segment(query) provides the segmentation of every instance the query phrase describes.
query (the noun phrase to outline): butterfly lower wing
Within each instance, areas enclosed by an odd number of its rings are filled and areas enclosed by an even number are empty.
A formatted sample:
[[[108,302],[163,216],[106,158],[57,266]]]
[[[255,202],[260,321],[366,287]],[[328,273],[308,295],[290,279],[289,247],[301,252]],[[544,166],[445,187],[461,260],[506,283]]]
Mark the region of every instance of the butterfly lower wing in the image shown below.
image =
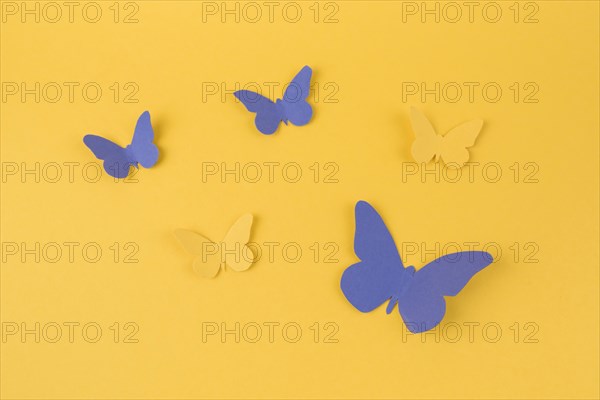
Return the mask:
[[[412,106],[410,116],[411,124],[415,136],[415,140],[411,148],[411,152],[414,159],[418,162],[426,163],[430,161],[437,153],[440,139],[436,133],[434,128],[424,114],[414,107]]]
[[[284,93],[283,100],[283,104],[286,119],[290,121],[293,125],[300,126],[306,125],[311,120],[313,112],[312,108],[306,100],[308,98],[310,91],[310,83],[312,74],[312,70],[309,66],[305,66],[301,70],[294,78],[289,85]]]
[[[245,214],[236,221],[229,230],[223,241],[223,246],[226,246],[221,250],[225,252],[225,262],[228,267],[237,272],[245,271],[251,266],[254,260],[254,255],[251,250],[247,245],[249,241],[253,218],[251,214]]]
[[[137,162],[145,168],[149,168],[156,164],[159,156],[159,151],[157,147],[153,142],[154,136],[154,132],[151,123],[150,115],[147,110],[140,115],[136,124],[132,141],[130,148]]]
[[[477,119],[462,124],[454,128],[445,135],[442,140],[440,153],[445,163],[448,164],[455,163],[461,166],[469,160],[469,153],[468,148],[474,145],[475,141],[481,130],[483,125],[483,120]]]
[[[234,92],[235,97],[239,99],[249,112],[256,113],[255,124],[259,131],[264,134],[271,134],[275,132],[284,117],[275,103],[269,99],[257,93],[246,90],[242,90]]]
[[[302,126],[308,124],[312,118],[313,110],[309,103],[303,100],[296,103],[284,103],[284,107],[285,111],[286,119],[296,126]]]
[[[115,178],[120,179],[126,178],[129,174],[130,169],[133,164],[125,157],[122,158],[106,159],[103,164],[105,171],[111,176]]]
[[[194,272],[205,278],[215,278],[219,271],[221,266],[220,255],[214,256],[209,256],[205,258],[198,256],[194,259],[193,264],[193,268]]]
[[[393,273],[372,262],[363,261],[352,265],[347,268],[342,275],[340,286],[343,293],[347,300],[358,310],[364,313],[369,312],[375,309],[392,297],[395,290],[395,283],[392,278]]]
[[[446,308],[446,303],[443,296],[435,296],[431,295],[428,297],[424,294],[421,296],[415,295],[405,298],[403,297],[398,300],[398,309],[405,325],[412,333],[421,333],[435,328],[442,320],[445,314]]]
[[[355,253],[362,261],[352,265],[345,270],[342,276],[340,285],[343,293],[351,304],[360,311],[365,312],[372,311],[394,295],[401,284],[405,270],[392,237],[380,216],[370,204],[364,201],[360,201],[356,204],[355,211],[356,227],[354,245]]]
[[[221,264],[220,250],[217,244],[213,242],[201,235],[194,232],[182,229],[174,230],[175,235],[186,251],[196,256],[193,262],[193,268],[195,272],[206,278],[213,278],[218,274]]]
[[[134,160],[130,160],[128,153],[126,149],[107,139],[96,135],[86,135],[83,139],[84,143],[93,153],[97,158],[104,161],[103,165],[105,170],[110,176],[121,179],[127,177],[131,166]]]
[[[414,333],[419,333],[432,329],[440,323],[444,316],[446,308],[444,296],[454,296],[458,294],[475,274],[490,264],[494,260],[488,252],[474,251],[464,252],[449,254],[433,261],[416,272],[409,284],[398,300],[400,314],[409,330]]]

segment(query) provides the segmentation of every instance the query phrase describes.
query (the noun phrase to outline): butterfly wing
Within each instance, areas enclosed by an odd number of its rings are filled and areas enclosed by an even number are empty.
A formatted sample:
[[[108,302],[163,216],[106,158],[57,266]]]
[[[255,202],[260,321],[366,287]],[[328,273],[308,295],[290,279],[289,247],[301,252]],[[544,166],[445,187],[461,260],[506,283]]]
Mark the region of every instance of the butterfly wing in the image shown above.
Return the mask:
[[[255,124],[259,131],[264,134],[271,134],[275,132],[283,118],[280,109],[269,99],[257,93],[246,90],[242,90],[234,92],[235,97],[239,99],[244,105],[248,111],[256,113]]]
[[[124,178],[128,176],[130,166],[133,165],[133,161],[129,159],[128,153],[125,148],[123,148],[111,141],[96,135],[86,135],[83,139],[84,143],[93,153],[97,158],[104,161],[103,165],[106,172],[111,176],[117,178]]]
[[[251,250],[247,245],[249,241],[253,218],[251,214],[245,214],[234,223],[226,235],[222,245],[225,246],[221,251],[225,251],[225,261],[226,265],[235,271],[239,272],[247,270],[252,264],[254,260],[254,256]]]
[[[159,156],[159,151],[157,147],[153,142],[154,136],[154,132],[151,123],[150,115],[147,110],[140,115],[136,124],[132,141],[130,148],[137,162],[145,168],[149,168],[156,164]]]
[[[467,148],[473,146],[477,137],[482,129],[483,124],[483,120],[477,119],[461,124],[447,133],[442,139],[440,152],[443,159],[446,164],[455,163],[461,166],[469,160],[469,153]]]
[[[187,252],[196,256],[193,262],[193,268],[195,272],[206,278],[214,278],[218,273],[221,265],[220,252],[216,244],[203,236],[194,232],[182,229],[178,229],[174,233]],[[216,253],[209,253],[213,250],[216,250]]]
[[[283,100],[283,104],[286,119],[296,126],[306,125],[311,120],[313,111],[311,105],[305,100],[308,98],[310,90],[310,84],[312,73],[312,69],[308,66],[304,66],[294,78],[284,93]]]
[[[469,251],[445,255],[431,262],[416,272],[398,300],[400,314],[409,330],[414,333],[418,333],[432,329],[440,323],[445,313],[446,308],[444,296],[454,296],[460,292],[471,278],[478,272],[493,262],[493,258],[490,253],[479,251]]]
[[[429,120],[416,108],[412,107],[410,115],[411,124],[415,135],[415,140],[411,148],[411,152],[414,159],[418,162],[427,163],[438,153],[440,138],[435,131]]]
[[[352,265],[345,270],[341,279],[341,289],[348,301],[361,312],[370,312],[392,297],[401,283],[402,275],[405,270],[392,237],[377,211],[368,203],[360,200],[356,205],[355,210],[356,226],[354,244],[354,249],[361,262]]]

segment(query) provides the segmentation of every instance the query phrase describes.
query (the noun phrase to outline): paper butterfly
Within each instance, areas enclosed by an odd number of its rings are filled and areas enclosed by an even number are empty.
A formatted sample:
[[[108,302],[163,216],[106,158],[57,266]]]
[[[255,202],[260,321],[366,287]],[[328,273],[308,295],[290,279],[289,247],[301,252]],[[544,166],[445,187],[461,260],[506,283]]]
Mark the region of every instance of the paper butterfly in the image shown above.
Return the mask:
[[[256,113],[255,124],[258,130],[262,133],[268,135],[275,132],[282,121],[287,125],[288,121],[297,126],[305,125],[311,120],[312,114],[312,108],[306,100],[309,94],[312,71],[309,66],[304,66],[301,70],[294,78],[285,91],[282,99],[278,99],[274,102],[267,98],[257,93],[251,91],[245,90],[236,91],[234,94],[244,105],[248,111]]]
[[[361,262],[352,265],[345,270],[341,279],[341,288],[346,298],[355,308],[364,313],[372,311],[389,300],[386,311],[389,315],[397,302],[400,315],[408,329],[415,334],[432,329],[440,323],[444,316],[446,307],[444,296],[455,296],[475,274],[494,261],[489,253],[480,251],[469,251],[445,255],[433,261],[417,271],[412,265],[405,268],[392,237],[383,221],[375,209],[366,201],[358,201],[355,209],[356,225],[354,249]]]
[[[159,153],[158,149],[153,142],[154,134],[150,119],[150,115],[147,110],[140,115],[136,124],[131,144],[124,148],[111,141],[99,136],[93,135],[87,135],[82,139],[86,145],[98,159],[104,160],[103,166],[106,172],[111,176],[117,178],[123,178],[127,177],[131,166],[139,168],[138,163],[145,168],[150,168],[157,162]]]
[[[467,148],[473,146],[477,137],[482,129],[483,121],[479,119],[466,122],[451,130],[445,136],[437,135],[430,121],[419,111],[413,107],[410,114],[411,124],[416,137],[411,150],[414,159],[418,162],[426,163],[435,157],[436,163],[441,157],[446,164],[456,164],[461,167],[469,160],[469,154]]]
[[[180,229],[176,230],[175,234],[185,249],[190,253],[197,256],[193,262],[193,268],[195,272],[206,278],[212,278],[216,276],[221,268],[225,269],[225,264],[234,271],[239,272],[247,270],[254,261],[254,256],[251,250],[247,245],[249,240],[251,227],[253,218],[251,214],[245,214],[236,221],[232,226],[221,243],[215,243],[201,235],[191,231]]]

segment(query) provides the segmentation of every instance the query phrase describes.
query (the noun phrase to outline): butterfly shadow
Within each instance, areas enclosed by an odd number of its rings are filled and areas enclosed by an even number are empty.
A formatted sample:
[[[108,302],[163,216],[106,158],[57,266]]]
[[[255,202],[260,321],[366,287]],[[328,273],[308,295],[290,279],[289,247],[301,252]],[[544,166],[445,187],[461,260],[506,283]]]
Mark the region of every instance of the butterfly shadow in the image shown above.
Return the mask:
[[[164,132],[164,119],[160,118],[160,117],[153,121],[154,139],[153,141],[159,149],[159,156],[157,161],[155,165],[160,165],[163,161],[165,157],[165,151],[160,145],[160,139],[163,137],[162,132]]]
[[[318,118],[318,114],[316,105],[322,101],[322,100],[317,97],[317,99],[315,102],[315,90],[309,87],[309,96],[307,100],[311,106],[312,110],[312,116],[310,122],[314,123],[315,119]],[[318,71],[312,70],[311,82],[320,82],[318,79],[320,75]]]
[[[251,229],[249,238],[248,243],[258,243],[256,242],[255,241],[254,235],[253,233],[257,231],[257,226],[260,226],[260,219],[257,215],[253,214],[252,219],[252,227]],[[260,261],[256,259],[257,255],[255,251],[250,247],[249,246],[249,250],[254,260],[252,264],[251,268],[256,268],[256,264]]]
[[[399,114],[395,114],[394,125],[400,127],[401,150],[401,155],[403,160],[413,160],[411,152],[411,148],[412,144],[415,139],[415,136],[410,123],[410,118],[409,113],[403,113]]]

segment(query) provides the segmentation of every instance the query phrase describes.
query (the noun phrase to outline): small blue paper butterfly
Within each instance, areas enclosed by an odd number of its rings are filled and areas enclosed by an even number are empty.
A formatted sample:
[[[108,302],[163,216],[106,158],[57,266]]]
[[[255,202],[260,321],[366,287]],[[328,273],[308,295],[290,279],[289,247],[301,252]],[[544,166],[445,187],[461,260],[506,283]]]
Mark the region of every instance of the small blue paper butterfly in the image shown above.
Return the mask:
[[[94,154],[99,159],[104,160],[103,166],[106,172],[111,176],[118,178],[123,178],[127,177],[131,166],[139,168],[138,163],[145,168],[150,168],[157,162],[159,154],[158,148],[153,142],[154,134],[150,119],[150,115],[147,110],[141,114],[136,124],[131,144],[123,148],[111,141],[96,135],[87,135],[82,139],[86,145]]]
[[[392,237],[377,211],[368,202],[360,201],[355,206],[356,227],[354,245],[355,253],[362,261],[347,268],[341,277],[341,288],[348,301],[361,312],[370,312],[389,300],[386,312],[390,314],[396,303],[404,323],[411,332],[418,333],[433,329],[442,321],[446,308],[444,296],[456,296],[474,275],[494,261],[490,253],[479,251],[471,251],[448,254],[433,261],[417,271],[412,265],[405,268]]]
[[[256,113],[255,124],[258,130],[264,134],[269,135],[275,132],[282,121],[287,125],[288,121],[297,126],[305,125],[311,120],[313,111],[311,106],[306,100],[309,94],[312,71],[309,66],[304,66],[301,70],[294,78],[284,93],[283,99],[278,99],[274,102],[267,98],[257,93],[251,91],[245,90],[236,91],[234,94],[244,105],[248,111]]]

